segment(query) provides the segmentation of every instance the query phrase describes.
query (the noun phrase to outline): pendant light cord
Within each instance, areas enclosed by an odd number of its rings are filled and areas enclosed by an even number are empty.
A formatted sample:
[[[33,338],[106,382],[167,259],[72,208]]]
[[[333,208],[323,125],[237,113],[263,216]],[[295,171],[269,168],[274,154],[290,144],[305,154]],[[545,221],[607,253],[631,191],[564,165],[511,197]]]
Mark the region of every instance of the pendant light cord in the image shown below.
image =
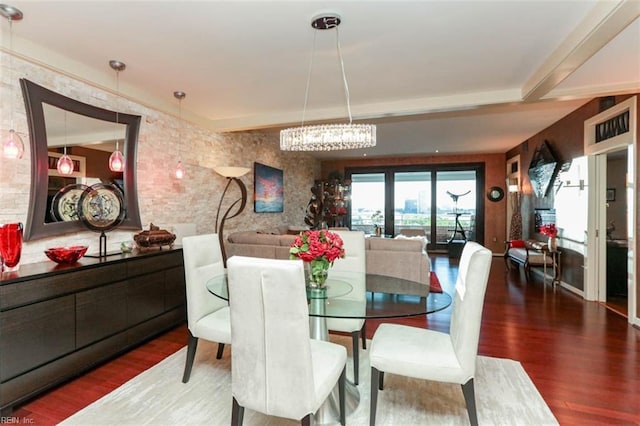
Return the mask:
[[[65,142],[64,146],[63,153],[65,156],[67,153],[67,145],[68,141],[67,136],[67,112],[65,109],[64,116],[64,126],[65,138]]]
[[[312,53],[310,59],[308,74],[306,85],[304,101],[302,120],[301,127],[304,127],[305,123],[306,109],[307,107],[310,83],[312,72],[313,64],[315,53],[316,48],[317,30],[314,33]]]
[[[340,64],[342,76],[347,109],[349,120],[349,124],[352,124],[352,117],[350,105],[350,95],[341,49],[338,25],[335,26],[336,34],[336,47]],[[302,123],[302,127],[304,127],[305,123],[307,105],[314,58],[316,49],[317,29],[314,33],[313,46],[310,61],[306,85],[303,110]]]
[[[119,151],[119,139],[118,135],[119,127],[119,113],[117,105],[119,97],[119,76],[120,70],[116,70],[116,127],[115,137],[116,141],[116,151]]]
[[[13,30],[12,26],[14,21],[9,16],[9,58],[10,64],[9,64],[11,76],[11,84],[13,81],[14,73],[14,69],[13,64],[14,66],[13,58],[14,54],[13,47]],[[12,85],[11,96],[11,108],[10,125],[10,129],[15,130],[14,125],[15,98],[14,90]]]
[[[344,63],[341,51],[339,33],[339,29],[336,25],[336,44],[339,58],[340,62],[343,80],[346,101],[349,119],[349,124],[352,124],[352,116],[350,106],[350,96],[344,65]]]

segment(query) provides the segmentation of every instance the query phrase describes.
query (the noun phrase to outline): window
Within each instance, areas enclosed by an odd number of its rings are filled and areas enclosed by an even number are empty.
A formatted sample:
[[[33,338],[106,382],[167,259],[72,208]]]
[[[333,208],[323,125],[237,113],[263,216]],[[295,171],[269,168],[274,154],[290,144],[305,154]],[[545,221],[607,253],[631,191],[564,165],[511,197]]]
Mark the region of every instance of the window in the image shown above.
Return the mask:
[[[484,202],[483,192],[484,184],[484,165],[475,163],[459,165],[438,165],[404,166],[384,168],[354,168],[345,170],[346,176],[351,179],[351,198],[350,225],[352,230],[362,230],[368,234],[374,234],[376,225],[383,228],[383,233],[389,236],[397,235],[401,229],[422,229],[429,240],[428,248],[445,250],[449,241],[463,239],[483,242],[484,236],[483,220]]]

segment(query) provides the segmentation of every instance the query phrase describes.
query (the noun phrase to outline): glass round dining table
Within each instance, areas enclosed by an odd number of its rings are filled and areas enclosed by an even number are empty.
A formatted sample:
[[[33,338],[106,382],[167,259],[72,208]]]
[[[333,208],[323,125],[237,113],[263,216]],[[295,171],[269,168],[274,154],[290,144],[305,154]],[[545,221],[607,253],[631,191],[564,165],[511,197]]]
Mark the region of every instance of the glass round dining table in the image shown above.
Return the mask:
[[[390,319],[426,315],[446,309],[453,301],[448,293],[430,293],[428,285],[398,278],[379,275],[336,271],[330,270],[330,275],[324,287],[320,288],[307,286],[307,297],[309,304],[310,332],[312,339],[329,340],[326,322],[327,318],[376,319]],[[334,424],[339,417],[337,407],[338,396],[336,388],[314,416],[315,424]],[[206,286],[210,293],[228,301],[228,286],[226,274],[220,274],[208,280]],[[353,383],[347,380],[346,393],[346,404],[347,416],[357,408],[360,398],[359,391]],[[365,279],[366,294],[355,295],[353,283]]]
[[[324,288],[306,287],[310,309],[309,316],[319,318],[389,319],[424,315],[434,313],[445,309],[451,305],[452,299],[448,293],[431,293],[428,286],[424,284],[394,277],[370,274],[365,274],[367,295],[361,298],[367,303],[356,303],[360,298],[352,294],[353,288],[351,284],[354,280],[363,279],[363,273],[337,272],[331,274]],[[208,291],[221,299],[228,300],[227,274],[220,274],[209,279],[206,284]],[[333,299],[351,300],[355,303],[332,303]]]

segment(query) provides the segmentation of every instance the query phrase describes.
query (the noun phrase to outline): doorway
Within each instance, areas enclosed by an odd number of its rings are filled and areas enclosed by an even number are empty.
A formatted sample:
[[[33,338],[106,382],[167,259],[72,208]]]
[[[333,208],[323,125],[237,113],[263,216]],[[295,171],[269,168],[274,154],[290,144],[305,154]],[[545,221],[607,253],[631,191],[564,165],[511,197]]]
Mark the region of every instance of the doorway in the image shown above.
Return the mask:
[[[633,188],[636,173],[635,154],[637,147],[636,119],[637,115],[637,97],[632,97],[585,121],[584,128],[585,152],[588,156],[588,170],[590,186],[588,193],[588,212],[586,272],[584,299],[598,301],[627,316],[629,323],[639,325],[636,300],[637,288],[637,279],[633,273],[636,269],[637,256],[628,248],[634,245],[636,200]],[[619,302],[623,305],[614,308]]]
[[[606,304],[609,308],[626,316],[628,315],[628,246],[629,242],[627,230],[628,207],[626,193],[626,177],[628,173],[628,149],[622,149],[603,154],[606,158],[606,249]]]

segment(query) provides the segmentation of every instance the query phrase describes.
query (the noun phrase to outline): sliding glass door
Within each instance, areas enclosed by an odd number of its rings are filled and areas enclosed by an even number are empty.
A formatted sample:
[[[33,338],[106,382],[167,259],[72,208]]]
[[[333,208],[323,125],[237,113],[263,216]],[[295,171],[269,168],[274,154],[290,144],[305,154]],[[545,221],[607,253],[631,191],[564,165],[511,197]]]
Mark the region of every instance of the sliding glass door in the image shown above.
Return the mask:
[[[417,172],[396,172],[393,174],[394,202],[393,210],[394,216],[394,226],[395,234],[399,234],[405,230],[411,230],[414,236],[416,232],[423,231],[428,240],[431,241],[431,221],[432,214],[431,209],[432,203],[431,172],[425,171]]]
[[[382,227],[382,232],[384,235],[385,211],[385,173],[359,173],[351,176],[351,210],[350,214],[352,230],[361,230],[368,234],[375,234],[375,226]]]
[[[474,240],[475,231],[476,203],[476,174],[474,170],[460,170],[458,171],[436,171],[436,178],[437,183],[436,188],[437,217],[436,222],[435,243],[443,245],[453,240]]]
[[[449,242],[455,240],[473,240],[483,242],[484,236],[483,222],[484,200],[483,196],[484,178],[484,165],[476,163],[464,165],[431,165],[404,167],[346,169],[346,176],[351,179],[351,200],[350,221],[352,230],[364,230],[368,234],[374,234],[376,226],[382,227],[382,233],[388,237],[393,237],[401,233],[414,235],[424,233],[429,242],[428,249],[446,250]]]

